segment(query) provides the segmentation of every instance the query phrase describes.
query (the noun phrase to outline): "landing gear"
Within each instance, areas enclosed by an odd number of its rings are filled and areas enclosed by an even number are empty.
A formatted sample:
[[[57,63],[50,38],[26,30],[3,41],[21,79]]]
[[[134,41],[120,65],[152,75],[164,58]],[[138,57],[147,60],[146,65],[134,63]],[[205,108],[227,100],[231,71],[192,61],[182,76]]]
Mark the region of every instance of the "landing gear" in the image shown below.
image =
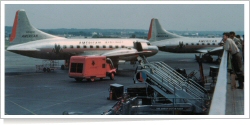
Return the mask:
[[[69,64],[70,60],[65,60],[64,65],[61,65],[61,70],[65,70],[65,69],[69,68]]]
[[[197,55],[195,55],[196,62],[197,60],[198,62],[201,57],[202,61],[202,62],[207,63],[212,63],[213,62],[213,58],[212,57],[209,53],[204,53],[206,54],[201,55],[203,54]]]
[[[50,72],[51,71],[50,68],[47,68],[47,72]]]
[[[206,62],[209,63],[213,62],[213,59],[211,55],[207,53],[203,55],[202,56],[202,62]]]
[[[46,72],[46,68],[43,68],[43,72]]]

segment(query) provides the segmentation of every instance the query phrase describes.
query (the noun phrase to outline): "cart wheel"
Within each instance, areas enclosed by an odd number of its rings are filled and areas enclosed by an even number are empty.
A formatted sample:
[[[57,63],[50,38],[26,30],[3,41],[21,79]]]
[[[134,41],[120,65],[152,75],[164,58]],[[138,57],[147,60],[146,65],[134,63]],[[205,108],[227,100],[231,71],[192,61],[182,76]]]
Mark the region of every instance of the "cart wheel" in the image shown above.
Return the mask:
[[[91,80],[90,78],[91,82],[94,82],[95,78],[91,78]]]
[[[114,80],[114,73],[111,73],[110,75],[110,79],[113,80]]]
[[[43,68],[43,72],[46,72],[46,68]]]
[[[50,72],[50,68],[47,68],[47,72]]]
[[[75,78],[76,81],[81,82],[83,79],[84,78]]]

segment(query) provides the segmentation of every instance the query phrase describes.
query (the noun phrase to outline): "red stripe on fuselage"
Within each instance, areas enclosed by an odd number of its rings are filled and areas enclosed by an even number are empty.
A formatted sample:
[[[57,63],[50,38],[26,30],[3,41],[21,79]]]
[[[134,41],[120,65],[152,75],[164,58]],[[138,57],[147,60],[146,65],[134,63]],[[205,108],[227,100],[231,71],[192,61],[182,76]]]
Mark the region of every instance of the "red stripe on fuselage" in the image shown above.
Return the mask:
[[[18,24],[18,15],[19,11],[17,11],[16,14],[13,26],[12,31],[10,38],[10,42],[11,42],[15,39],[16,35],[16,31]]]

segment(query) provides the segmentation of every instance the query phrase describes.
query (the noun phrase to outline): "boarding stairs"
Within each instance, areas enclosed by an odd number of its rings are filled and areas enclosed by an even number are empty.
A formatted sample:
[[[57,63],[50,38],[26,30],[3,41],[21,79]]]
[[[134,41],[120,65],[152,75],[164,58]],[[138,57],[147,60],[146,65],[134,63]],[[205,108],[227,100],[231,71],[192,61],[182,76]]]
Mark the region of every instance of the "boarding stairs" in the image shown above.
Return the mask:
[[[154,89],[155,93],[157,93],[168,99],[173,103],[184,104],[182,105],[191,104],[194,112],[197,113],[204,113],[207,108],[206,107],[206,103],[209,99],[207,92],[203,87],[191,79],[186,78],[179,73],[175,70],[163,62],[153,62],[149,63],[143,56],[139,56],[141,57],[138,57],[139,62],[142,64],[138,66],[134,79],[136,83],[140,82],[142,82],[138,80],[138,73],[140,73],[144,83]]]

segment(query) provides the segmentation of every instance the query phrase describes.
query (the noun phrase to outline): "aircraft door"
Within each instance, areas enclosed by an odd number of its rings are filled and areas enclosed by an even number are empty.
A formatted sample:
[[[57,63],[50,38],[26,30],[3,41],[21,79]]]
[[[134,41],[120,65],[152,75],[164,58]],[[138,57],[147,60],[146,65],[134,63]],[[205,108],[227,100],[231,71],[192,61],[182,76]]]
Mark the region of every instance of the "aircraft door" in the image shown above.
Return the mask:
[[[143,51],[143,49],[141,43],[137,41],[138,42],[134,42],[134,46],[135,48],[138,52]]]

